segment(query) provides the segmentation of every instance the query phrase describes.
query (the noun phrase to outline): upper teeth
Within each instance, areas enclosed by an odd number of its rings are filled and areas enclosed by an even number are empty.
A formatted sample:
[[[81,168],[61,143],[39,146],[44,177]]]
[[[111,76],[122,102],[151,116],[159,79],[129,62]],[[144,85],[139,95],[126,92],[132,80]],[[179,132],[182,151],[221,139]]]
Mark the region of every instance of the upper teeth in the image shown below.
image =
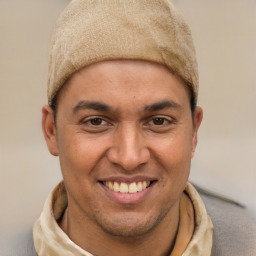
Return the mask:
[[[135,193],[146,189],[150,184],[150,182],[148,181],[133,182],[129,184],[122,182],[121,183],[108,181],[103,183],[105,184],[104,185],[110,189],[116,192],[125,193]]]

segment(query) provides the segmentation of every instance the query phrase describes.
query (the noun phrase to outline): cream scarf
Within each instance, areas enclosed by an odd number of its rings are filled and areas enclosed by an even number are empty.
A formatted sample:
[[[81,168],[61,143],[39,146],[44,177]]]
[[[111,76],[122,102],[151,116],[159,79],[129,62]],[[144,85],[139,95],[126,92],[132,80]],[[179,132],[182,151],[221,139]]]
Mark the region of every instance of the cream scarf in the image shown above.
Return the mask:
[[[174,248],[170,256],[211,256],[213,226],[212,222],[198,193],[192,185],[188,183],[185,192],[181,198],[180,207],[180,224]],[[33,234],[35,248],[39,256],[93,256],[92,254],[84,250],[74,243],[69,238],[58,225],[56,219],[60,218],[67,206],[67,200],[65,188],[62,182],[49,194],[40,217],[34,225]],[[194,213],[189,212],[188,202],[190,198],[193,205]],[[195,215],[195,229],[194,226],[194,221],[191,221],[191,216]],[[188,244],[183,241],[190,241]],[[192,238],[190,239],[192,232]]]

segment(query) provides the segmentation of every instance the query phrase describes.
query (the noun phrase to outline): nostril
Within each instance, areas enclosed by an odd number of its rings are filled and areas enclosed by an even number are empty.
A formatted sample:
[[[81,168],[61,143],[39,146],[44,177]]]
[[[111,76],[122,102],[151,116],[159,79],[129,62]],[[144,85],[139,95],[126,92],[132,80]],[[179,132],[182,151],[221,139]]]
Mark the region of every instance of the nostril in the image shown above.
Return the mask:
[[[119,165],[119,166],[128,171],[133,170],[137,168],[142,165],[145,165],[150,159],[150,151],[140,139],[131,138],[131,137],[126,135],[125,139],[119,138],[120,139],[116,142],[107,150],[105,155],[108,160],[113,164]]]

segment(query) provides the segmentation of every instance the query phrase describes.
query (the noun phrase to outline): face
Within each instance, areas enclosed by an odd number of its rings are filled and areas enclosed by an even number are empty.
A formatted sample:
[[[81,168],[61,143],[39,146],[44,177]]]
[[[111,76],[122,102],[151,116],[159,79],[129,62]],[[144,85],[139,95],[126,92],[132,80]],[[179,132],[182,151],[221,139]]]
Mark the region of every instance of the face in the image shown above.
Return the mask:
[[[162,66],[148,61],[108,61],[95,64],[85,68],[73,75],[61,92],[59,96],[57,118],[55,127],[52,111],[47,105],[43,110],[43,128],[48,147],[51,153],[59,156],[63,176],[68,196],[69,212],[78,219],[86,222],[88,228],[97,229],[109,234],[121,236],[136,236],[145,234],[173,216],[178,207],[179,199],[186,185],[188,179],[191,159],[196,143],[197,130],[202,118],[202,112],[200,108],[195,109],[193,124],[189,101],[189,95],[187,89],[179,79]]]

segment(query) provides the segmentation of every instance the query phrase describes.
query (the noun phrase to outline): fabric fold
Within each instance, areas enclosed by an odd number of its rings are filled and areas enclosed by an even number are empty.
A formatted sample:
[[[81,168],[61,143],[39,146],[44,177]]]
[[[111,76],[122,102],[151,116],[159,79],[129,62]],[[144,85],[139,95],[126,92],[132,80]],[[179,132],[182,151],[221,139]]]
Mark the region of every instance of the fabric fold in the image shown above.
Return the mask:
[[[185,256],[210,256],[211,254],[213,229],[213,224],[205,208],[204,204],[195,188],[189,183],[188,183],[180,202],[180,223],[174,248],[170,256],[176,256],[180,255]],[[64,184],[61,181],[50,194],[45,202],[43,210],[39,218],[34,225],[33,234],[35,249],[39,256],[92,256],[92,254],[82,249],[72,241],[69,238],[58,225],[57,221],[63,214],[67,206],[67,197]],[[190,201],[191,200],[193,207],[191,212]],[[195,226],[194,223],[193,218],[195,218]]]

